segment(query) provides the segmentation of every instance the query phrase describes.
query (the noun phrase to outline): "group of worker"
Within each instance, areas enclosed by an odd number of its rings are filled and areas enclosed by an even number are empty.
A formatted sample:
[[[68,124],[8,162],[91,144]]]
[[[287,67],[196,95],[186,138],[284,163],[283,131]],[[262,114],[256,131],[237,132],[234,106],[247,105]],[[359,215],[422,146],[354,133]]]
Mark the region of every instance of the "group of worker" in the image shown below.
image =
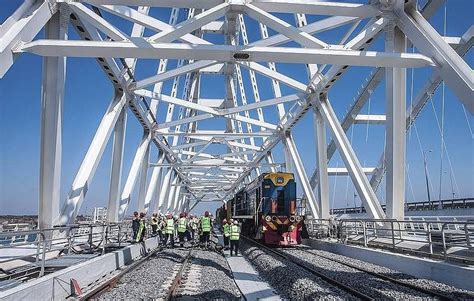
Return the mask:
[[[233,256],[234,251],[236,256],[238,255],[238,251],[240,238],[240,229],[238,221],[234,221],[233,219],[228,219],[230,220],[223,219],[222,224],[224,240],[224,247],[225,249],[229,249],[229,242],[230,244],[230,256]]]
[[[181,247],[185,245],[185,240],[194,244],[196,243],[197,234],[199,237],[199,242],[202,247],[208,248],[210,235],[213,223],[211,215],[207,210],[201,218],[194,215],[189,215],[186,213],[181,213],[178,217],[171,214],[163,215],[153,214],[149,223],[152,230],[152,236],[159,236],[161,243],[166,247],[169,243],[174,249],[175,243],[175,238],[177,235]],[[146,234],[146,226],[145,213],[134,212],[132,220],[133,242],[135,243],[142,242]]]

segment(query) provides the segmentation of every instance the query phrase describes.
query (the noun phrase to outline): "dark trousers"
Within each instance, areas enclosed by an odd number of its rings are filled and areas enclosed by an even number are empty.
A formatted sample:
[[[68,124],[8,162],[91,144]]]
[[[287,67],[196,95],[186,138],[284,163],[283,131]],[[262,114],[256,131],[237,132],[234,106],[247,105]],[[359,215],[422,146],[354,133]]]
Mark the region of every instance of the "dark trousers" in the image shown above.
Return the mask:
[[[202,236],[202,240],[201,242],[207,246],[209,242],[210,234],[210,232],[202,232],[201,238]]]
[[[230,240],[230,254],[232,257],[233,250],[235,253],[235,255],[238,255],[239,241],[240,240]]]
[[[170,240],[171,245],[174,249],[174,235],[172,234],[165,234],[164,243],[165,247],[167,244],[168,240]]]
[[[193,229],[190,230],[191,239],[194,241],[195,237],[195,230]]]
[[[157,235],[157,231],[158,225],[151,225],[152,229],[152,233],[154,237],[155,236]]]
[[[229,237],[224,235],[224,247],[228,247],[229,245]]]
[[[186,232],[178,232],[179,242],[180,242],[180,246],[183,247],[186,234]]]

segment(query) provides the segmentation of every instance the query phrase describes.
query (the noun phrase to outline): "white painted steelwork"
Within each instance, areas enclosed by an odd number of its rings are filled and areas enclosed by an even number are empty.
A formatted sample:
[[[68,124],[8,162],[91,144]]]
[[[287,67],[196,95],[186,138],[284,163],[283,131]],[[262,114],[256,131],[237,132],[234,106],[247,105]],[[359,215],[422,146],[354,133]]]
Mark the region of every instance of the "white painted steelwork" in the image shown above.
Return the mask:
[[[275,171],[284,168],[297,174],[314,218],[326,218],[329,214],[328,175],[349,175],[370,217],[403,219],[405,188],[405,131],[412,124],[429,97],[443,80],[450,87],[470,113],[474,112],[473,71],[461,57],[472,47],[472,26],[463,37],[442,37],[427,21],[437,10],[441,1],[428,1],[420,12],[412,1],[392,0],[374,0],[364,3],[288,0],[40,0],[24,2],[0,27],[0,77],[4,76],[14,63],[15,58],[25,52],[44,56],[39,217],[41,228],[74,222],[112,133],[114,134],[108,205],[108,222],[122,221],[137,187],[137,210],[175,213],[184,208],[191,208],[201,201],[228,199],[249,180],[266,170]],[[93,57],[114,85],[114,95],[76,175],[63,208],[59,210],[62,111],[66,56]],[[354,124],[387,126],[385,154],[376,168],[363,168],[345,132]],[[341,122],[337,117],[327,96],[331,88],[350,66],[376,67]],[[312,177],[308,177],[292,134],[293,128],[308,111],[314,114],[314,133],[317,141],[316,158],[317,165]],[[143,127],[143,133],[123,188],[121,184],[127,117],[131,112]],[[405,68],[432,67],[433,74],[408,113],[405,106],[406,82]],[[382,114],[360,114],[361,109],[385,76],[387,110]],[[215,88],[201,85],[203,76],[222,75],[225,94],[220,98],[201,98],[202,91]],[[308,73],[307,81],[295,80],[275,63],[304,64]],[[137,60],[146,59],[160,60],[156,74],[139,79]],[[349,25],[339,43],[333,44],[322,40],[314,34]],[[374,191],[379,186],[383,173],[387,172],[387,217],[383,211]],[[150,7],[171,8],[167,24],[150,14]],[[345,168],[328,168],[328,162],[337,149],[340,154]],[[258,24],[261,39],[250,41],[246,23]],[[279,143],[283,144],[285,163],[275,163],[272,152]],[[385,51],[367,50],[383,33],[385,37]],[[133,24],[131,33],[123,32],[117,24],[117,17]],[[67,40],[68,19],[81,38],[77,40]],[[279,16],[282,12],[295,14],[295,25]],[[329,16],[309,24],[305,14]],[[272,89],[273,99],[262,99],[260,89]],[[223,36],[221,45],[206,39],[208,35]],[[159,103],[167,106],[166,116],[157,116]],[[217,120],[212,129],[199,127],[210,119]],[[45,39],[33,39],[43,27],[46,33]],[[150,150],[158,147],[156,161],[150,159]],[[172,81],[171,92],[164,92],[163,85]],[[327,145],[325,135],[327,127],[333,140]],[[416,46],[416,54],[405,51],[412,45]],[[257,74],[272,83],[262,88],[267,82],[258,79]],[[147,178],[149,167],[153,169],[149,182]],[[373,174],[370,182],[365,173]],[[145,37],[145,29],[153,33]],[[270,36],[268,27],[276,33]],[[272,109],[275,116],[268,116]]]

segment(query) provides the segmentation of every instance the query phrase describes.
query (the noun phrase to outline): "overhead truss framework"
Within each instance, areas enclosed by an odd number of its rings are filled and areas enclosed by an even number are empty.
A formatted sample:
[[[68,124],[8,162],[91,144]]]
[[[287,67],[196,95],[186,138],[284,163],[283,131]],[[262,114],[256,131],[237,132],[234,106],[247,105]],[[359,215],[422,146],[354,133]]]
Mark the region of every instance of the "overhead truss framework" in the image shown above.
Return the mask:
[[[350,176],[369,215],[375,218],[386,218],[375,193],[383,173],[387,171],[387,213],[390,218],[403,218],[405,147],[405,132],[426,102],[425,94],[432,92],[444,80],[470,113],[474,113],[474,82],[472,70],[462,57],[472,45],[472,26],[463,37],[443,37],[427,22],[442,1],[429,1],[419,12],[414,1],[392,0],[375,0],[364,3],[294,0],[27,0],[0,26],[0,77],[4,76],[19,55],[29,53],[43,56],[43,75],[40,190],[40,226],[74,223],[108,142],[113,135],[113,147],[108,220],[114,222],[124,218],[136,187],[138,210],[172,212],[188,210],[201,201],[228,199],[256,176],[265,171],[287,170],[296,173],[308,203],[308,214],[314,217],[328,217],[328,176],[346,174]],[[114,86],[115,93],[78,171],[66,200],[60,211],[61,133],[66,57],[93,57]],[[386,150],[379,167],[363,168],[345,133],[350,126],[359,123],[387,126]],[[375,68],[349,112],[340,122],[331,104],[329,95],[331,88],[351,66],[367,66]],[[315,122],[317,169],[309,178],[292,133],[293,128],[307,111],[313,113]],[[431,67],[433,76],[412,112],[405,113],[406,68]],[[121,184],[123,154],[127,117],[131,112],[143,127],[143,134],[125,183]],[[361,115],[359,110],[385,76],[387,111],[385,115]],[[278,63],[306,66],[307,77],[295,78],[288,74],[288,68],[279,68]],[[317,34],[339,28],[347,30],[338,42],[321,40]],[[202,84],[205,77],[214,77],[226,93],[206,99],[214,87]],[[155,74],[144,76],[139,62],[155,60],[158,67]],[[337,149],[346,168],[329,168],[327,163]],[[283,145],[285,162],[274,162],[272,151],[279,144]],[[69,22],[81,39],[68,40],[67,29]],[[385,49],[375,50],[369,48],[383,36]],[[261,99],[262,90],[272,90],[273,98]],[[311,23],[307,23],[307,15],[325,16]],[[43,39],[33,39],[44,27],[46,33]],[[132,32],[123,32],[125,23],[132,23]],[[151,147],[158,148],[158,157],[150,157]],[[326,146],[326,128],[333,140]],[[162,20],[162,11],[170,12],[166,20]],[[406,51],[412,44],[419,52]],[[152,169],[151,178],[147,179],[148,169]]]

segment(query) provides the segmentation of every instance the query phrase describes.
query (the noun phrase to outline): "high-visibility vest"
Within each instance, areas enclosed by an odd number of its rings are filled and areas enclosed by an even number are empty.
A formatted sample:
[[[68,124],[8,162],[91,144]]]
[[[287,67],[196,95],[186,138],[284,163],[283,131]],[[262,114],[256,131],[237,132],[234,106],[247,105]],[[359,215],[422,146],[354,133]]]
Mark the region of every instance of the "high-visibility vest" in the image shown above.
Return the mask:
[[[240,238],[240,229],[238,225],[231,225],[230,230],[230,240],[239,240]]]
[[[178,232],[181,233],[185,232],[186,230],[186,225],[187,223],[186,218],[183,217],[178,220]]]
[[[191,227],[193,230],[197,230],[198,226],[198,222],[196,218],[193,218],[191,221]]]
[[[173,234],[174,232],[174,221],[171,217],[171,219],[167,219],[166,223],[165,234]]]
[[[136,238],[136,242],[139,242],[143,234],[144,230],[145,224],[143,220],[140,220],[139,223],[139,227]]]
[[[203,232],[210,232],[211,225],[210,218],[208,217],[202,217],[201,220],[201,228]]]
[[[224,235],[225,237],[229,237],[230,235],[230,225],[226,223],[226,224],[223,225]]]

